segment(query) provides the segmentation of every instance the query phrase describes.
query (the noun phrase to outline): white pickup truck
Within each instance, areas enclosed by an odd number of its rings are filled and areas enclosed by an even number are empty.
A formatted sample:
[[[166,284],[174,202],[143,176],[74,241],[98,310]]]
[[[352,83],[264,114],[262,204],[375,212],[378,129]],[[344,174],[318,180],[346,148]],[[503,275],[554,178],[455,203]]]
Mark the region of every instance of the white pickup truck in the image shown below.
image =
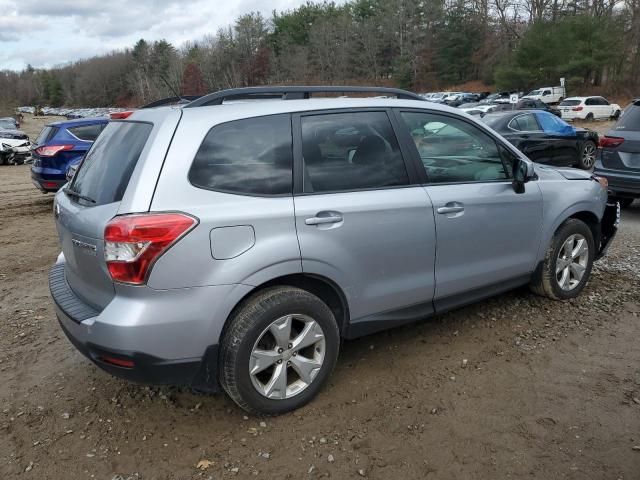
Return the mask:
[[[540,100],[547,104],[559,103],[565,98],[566,94],[564,87],[559,86],[557,87],[544,87],[534,90],[530,92],[522,98],[526,98]]]

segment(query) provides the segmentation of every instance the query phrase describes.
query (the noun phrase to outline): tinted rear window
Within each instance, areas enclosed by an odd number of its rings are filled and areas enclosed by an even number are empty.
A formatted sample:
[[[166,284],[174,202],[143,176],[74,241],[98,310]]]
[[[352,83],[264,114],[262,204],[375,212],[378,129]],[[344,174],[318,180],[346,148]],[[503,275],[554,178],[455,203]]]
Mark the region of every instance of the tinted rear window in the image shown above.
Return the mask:
[[[615,125],[614,130],[640,131],[640,105],[632,104],[624,110],[623,114]]]
[[[92,124],[90,125],[84,125],[73,127],[67,129],[70,133],[76,137],[81,140],[94,142],[102,130],[105,124]]]
[[[575,106],[580,104],[582,102],[579,100],[564,100],[558,105],[563,106]]]
[[[130,178],[153,127],[151,124],[135,122],[112,122],[107,125],[90,149],[75,176],[70,188],[82,195],[95,200],[95,205],[100,205],[120,201],[126,189]]]
[[[233,121],[216,126],[209,131],[197,153],[189,173],[189,180],[195,186],[200,188],[246,194],[273,195],[292,193],[292,145],[291,122],[288,113]]]
[[[49,141],[54,137],[59,128],[50,126],[45,126],[40,133],[34,142],[37,146],[43,144]]]

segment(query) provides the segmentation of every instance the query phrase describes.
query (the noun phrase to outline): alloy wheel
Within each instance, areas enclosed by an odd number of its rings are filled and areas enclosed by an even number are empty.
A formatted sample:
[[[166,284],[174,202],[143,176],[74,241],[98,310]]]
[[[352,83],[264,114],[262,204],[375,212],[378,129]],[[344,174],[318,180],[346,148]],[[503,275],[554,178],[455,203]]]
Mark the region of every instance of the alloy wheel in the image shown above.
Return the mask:
[[[271,399],[288,399],[300,393],[310,385],[320,371],[324,361],[326,346],[324,333],[319,323],[309,316],[300,314],[290,314],[279,318],[272,322],[259,336],[252,349],[249,364],[249,374],[254,388],[262,395]]]
[[[566,291],[572,290],[579,285],[585,273],[588,264],[589,256],[589,248],[588,243],[585,237],[579,234],[573,234],[568,237],[559,251],[556,263],[556,279],[560,288]]]
[[[590,168],[594,165],[596,158],[596,146],[592,143],[588,143],[584,145],[582,159],[584,167]]]

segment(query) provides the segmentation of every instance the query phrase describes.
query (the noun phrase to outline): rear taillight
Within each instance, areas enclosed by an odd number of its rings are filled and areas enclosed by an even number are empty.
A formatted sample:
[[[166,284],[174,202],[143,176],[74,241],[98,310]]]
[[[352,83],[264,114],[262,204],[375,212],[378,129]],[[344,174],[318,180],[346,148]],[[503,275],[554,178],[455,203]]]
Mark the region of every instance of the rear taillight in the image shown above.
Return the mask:
[[[136,285],[144,284],[153,265],[159,257],[181,238],[197,225],[198,219],[182,213],[152,213],[150,214],[136,214],[114,217],[107,225],[104,232],[105,248],[104,254],[109,273],[114,281]]]
[[[582,106],[578,106],[571,109],[574,111],[582,111],[583,109],[583,107]]]
[[[72,145],[52,145],[50,146],[41,146],[34,150],[36,154],[41,157],[52,157],[62,151],[68,151],[73,149],[75,147]]]
[[[125,111],[123,112],[115,112],[110,114],[110,118],[115,120],[118,119],[125,119],[129,117],[129,116],[135,112],[131,111]]]
[[[617,137],[605,136],[600,138],[599,142],[599,146],[602,148],[613,148],[617,147],[623,143],[625,138]]]

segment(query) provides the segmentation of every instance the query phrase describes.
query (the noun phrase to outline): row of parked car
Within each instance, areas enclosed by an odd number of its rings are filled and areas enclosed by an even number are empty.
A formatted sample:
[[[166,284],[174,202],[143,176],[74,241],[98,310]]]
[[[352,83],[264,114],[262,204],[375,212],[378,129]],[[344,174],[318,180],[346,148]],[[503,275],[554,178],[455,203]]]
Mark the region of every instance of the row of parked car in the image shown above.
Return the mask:
[[[109,117],[110,114],[125,111],[127,109],[115,107],[91,108],[65,108],[30,106],[22,106],[17,108],[17,111],[21,113],[25,113],[49,116],[62,116],[68,119],[86,118],[95,117]]]
[[[620,170],[640,169],[640,150],[633,132],[638,132],[639,128],[632,126],[640,121],[638,101],[632,102],[611,132],[601,139],[595,131],[574,126],[566,122],[562,117],[595,119],[621,116],[622,110],[618,105],[609,103],[601,97],[572,97],[561,101],[556,108],[537,98],[522,97],[516,104],[508,103],[511,92],[470,94],[458,92],[447,95],[441,94],[422,94],[423,98],[430,98],[435,103],[447,103],[451,106],[461,99],[470,99],[469,95],[476,95],[477,102],[459,104],[458,109],[477,117],[505,138],[535,162],[559,166],[572,166],[587,170],[595,168]],[[7,162],[22,163],[27,156],[31,155],[33,159],[32,172],[33,183],[43,192],[55,192],[72,177],[78,165],[94,141],[110,120],[109,116],[52,122],[46,126],[32,144],[13,119],[0,119],[0,136],[6,151],[11,143],[15,158],[5,154],[0,160]],[[611,183],[624,204],[630,203],[636,194],[640,195],[634,186],[628,187],[637,180],[625,178],[616,188],[616,180]],[[116,118],[123,114],[123,109],[99,109],[103,111],[110,111],[110,116]],[[620,132],[630,138],[620,136]]]

